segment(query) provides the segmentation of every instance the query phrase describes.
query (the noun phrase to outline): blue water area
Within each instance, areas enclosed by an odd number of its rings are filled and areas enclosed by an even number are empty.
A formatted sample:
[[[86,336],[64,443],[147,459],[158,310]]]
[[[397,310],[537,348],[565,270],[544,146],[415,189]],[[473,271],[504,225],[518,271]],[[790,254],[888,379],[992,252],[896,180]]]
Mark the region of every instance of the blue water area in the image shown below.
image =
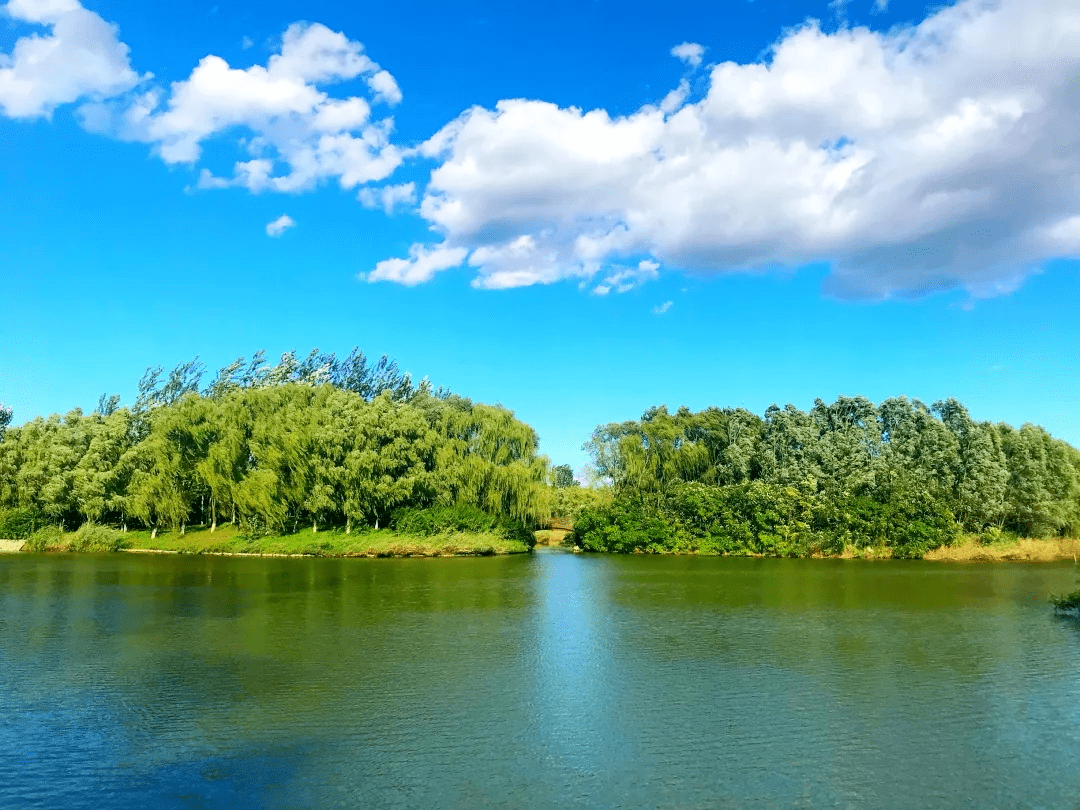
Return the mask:
[[[1076,574],[1071,564],[943,564],[915,561],[767,560],[584,555],[547,550],[513,557],[473,559],[258,559],[186,556],[20,554],[0,556],[0,808],[482,807],[860,807],[895,808],[1080,807],[1080,624],[1053,616],[1045,596],[1071,589]]]

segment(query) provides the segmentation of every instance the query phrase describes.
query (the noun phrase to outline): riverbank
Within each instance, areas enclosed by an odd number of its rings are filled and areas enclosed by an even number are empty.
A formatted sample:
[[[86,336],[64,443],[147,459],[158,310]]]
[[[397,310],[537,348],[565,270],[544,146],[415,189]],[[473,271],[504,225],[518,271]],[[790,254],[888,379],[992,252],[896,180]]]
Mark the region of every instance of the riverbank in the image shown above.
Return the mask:
[[[967,536],[951,546],[943,546],[926,553],[923,559],[944,562],[992,562],[996,561],[1047,562],[1080,559],[1080,539],[1072,538],[1021,538],[983,544],[977,537]]]
[[[183,533],[165,531],[152,538],[149,531],[131,531],[124,535],[121,551],[131,553],[192,554],[240,556],[413,557],[479,556],[526,553],[530,550],[526,543],[507,539],[497,533],[450,533],[427,536],[406,534],[384,529],[347,534],[339,530],[301,531],[293,534],[269,536],[251,540],[241,535],[234,526],[225,525],[212,532],[202,527],[193,528]],[[985,544],[974,536],[966,536],[952,546],[943,546],[927,553],[923,559],[934,562],[1048,562],[1080,559],[1080,538],[1018,538]],[[848,548],[840,555],[813,555],[821,559],[893,559],[892,550],[887,547]],[[536,532],[537,546],[565,546],[568,532],[557,530],[541,530]],[[25,540],[0,540],[0,554],[22,551]],[[61,541],[48,550],[64,552],[72,550],[68,544],[74,533],[65,533]],[[698,551],[689,554],[705,556]],[[687,552],[666,552],[675,555]]]
[[[521,541],[509,540],[497,532],[474,533],[446,533],[427,536],[401,533],[390,530],[370,530],[348,534],[341,530],[307,531],[249,539],[241,535],[235,526],[224,525],[212,532],[206,527],[189,528],[184,534],[174,531],[159,532],[153,539],[149,531],[130,531],[123,536],[121,551],[132,553],[157,553],[270,556],[379,557],[486,556],[529,552],[529,547]],[[67,551],[72,534],[65,534],[59,542],[50,547],[49,551]],[[24,541],[0,541],[17,547],[6,550],[18,551]]]
[[[1080,560],[1080,538],[1020,538],[984,543],[976,536],[965,536],[951,546],[942,546],[926,553],[921,559],[932,562],[1046,562]],[[848,545],[841,554],[813,553],[810,559],[845,559],[890,560],[895,559],[893,549],[887,546],[868,546],[859,548]],[[684,551],[671,550],[657,551],[637,549],[630,554],[652,554],[662,556],[742,556],[762,558],[781,556],[751,553],[743,554],[715,554],[705,551],[694,550]],[[542,537],[537,545],[544,544]],[[616,552],[590,552],[595,553],[620,553]],[[560,542],[549,542],[551,546]]]

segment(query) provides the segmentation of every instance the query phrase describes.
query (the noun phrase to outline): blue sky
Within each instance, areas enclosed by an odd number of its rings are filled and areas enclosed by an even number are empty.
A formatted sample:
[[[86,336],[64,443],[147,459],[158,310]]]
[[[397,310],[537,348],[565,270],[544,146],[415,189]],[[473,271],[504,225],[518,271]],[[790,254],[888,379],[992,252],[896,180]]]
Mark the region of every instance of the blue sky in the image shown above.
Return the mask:
[[[986,3],[776,2],[557,3],[526,8],[504,3],[240,3],[141,3],[11,0],[0,17],[0,396],[22,420],[79,405],[89,410],[104,391],[130,401],[143,369],[199,357],[212,369],[257,349],[387,353],[409,371],[479,400],[502,402],[535,427],[554,462],[583,465],[582,443],[598,423],[638,417],[649,405],[742,405],[760,413],[772,403],[808,406],[839,394],[962,399],[976,418],[1038,424],[1080,445],[1080,286],[1076,258],[1080,253],[1080,12],[1067,0]]]

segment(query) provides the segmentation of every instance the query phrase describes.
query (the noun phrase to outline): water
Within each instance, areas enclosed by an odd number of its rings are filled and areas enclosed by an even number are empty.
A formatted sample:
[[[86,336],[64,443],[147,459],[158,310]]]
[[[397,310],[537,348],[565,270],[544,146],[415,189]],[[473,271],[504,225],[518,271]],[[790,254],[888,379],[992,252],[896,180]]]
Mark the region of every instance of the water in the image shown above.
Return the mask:
[[[554,550],[510,558],[385,560],[271,559],[140,555],[0,556],[0,808],[432,807],[895,808],[1080,807],[1080,623],[1053,617],[1045,594],[1072,590],[1073,565],[956,565],[898,562],[577,556]]]

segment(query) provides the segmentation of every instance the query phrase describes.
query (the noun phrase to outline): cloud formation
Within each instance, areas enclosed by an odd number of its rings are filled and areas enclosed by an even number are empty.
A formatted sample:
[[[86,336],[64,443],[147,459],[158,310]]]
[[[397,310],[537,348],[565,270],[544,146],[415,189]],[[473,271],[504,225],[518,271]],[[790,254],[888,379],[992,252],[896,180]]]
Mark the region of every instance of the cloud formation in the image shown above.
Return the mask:
[[[84,8],[75,0],[12,0],[2,7],[7,15],[20,22],[48,29],[47,33],[36,32],[17,40],[11,54],[0,53],[0,109],[6,117],[17,118],[49,117],[58,106],[86,98],[103,99],[128,91],[139,83],[140,78],[130,66],[128,46],[118,40],[116,27]]]
[[[493,289],[587,277],[633,257],[698,274],[757,271],[828,261],[834,270],[825,285],[836,296],[874,298],[909,296],[959,286],[978,296],[1007,292],[1047,258],[1080,255],[1080,102],[1080,7],[1072,0],[964,0],[911,27],[882,33],[859,27],[825,34],[814,21],[787,32],[761,64],[722,63],[711,68],[705,97],[690,102],[685,95],[622,117],[519,98],[468,110],[422,145],[420,154],[437,161],[420,203],[420,214],[444,240],[440,245],[417,245],[395,272],[412,284],[432,275],[428,256],[458,256],[476,271],[474,285]]]
[[[159,88],[125,101],[84,106],[82,113],[86,127],[126,139],[151,143],[166,163],[194,163],[200,159],[204,143],[227,133],[245,146],[251,159],[234,163],[231,176],[219,177],[204,168],[198,183],[201,188],[245,187],[251,191],[297,192],[311,189],[323,180],[335,180],[345,189],[387,177],[401,162],[400,150],[390,142],[392,118],[372,118],[372,104],[396,105],[403,98],[394,77],[363,53],[363,45],[320,24],[294,23],[283,33],[279,52],[272,55],[266,64],[236,69],[214,54],[202,58],[186,80],[173,83],[167,95]],[[367,85],[370,97],[331,98],[322,86],[359,78]]]
[[[414,181],[404,184],[384,186],[380,188],[364,187],[358,193],[358,199],[365,208],[375,209],[381,208],[387,216],[392,215],[398,207],[410,205],[416,202],[416,189]]]
[[[673,304],[673,302],[669,300],[653,308],[653,314],[659,316],[666,314],[669,311]]]
[[[329,181],[356,192],[360,204],[389,213],[414,204],[436,237],[378,265],[366,278],[416,285],[451,267],[471,267],[474,286],[495,289],[574,279],[597,294],[625,291],[657,277],[662,266],[702,275],[790,268],[821,262],[832,267],[826,288],[843,297],[889,298],[962,286],[977,297],[1009,292],[1049,258],[1080,257],[1080,10],[1075,0],[959,0],[916,25],[883,32],[848,27],[826,34],[814,20],[786,32],[760,63],[710,65],[696,93],[685,79],[658,102],[621,117],[520,98],[468,110],[415,149],[392,143],[393,119],[372,109],[400,104],[403,95],[393,76],[368,57],[360,43],[317,23],[293,23],[265,65],[235,67],[214,54],[203,58],[186,79],[161,88],[135,72],[115,26],[71,0],[11,0],[2,8],[10,18],[39,30],[19,38],[10,54],[0,53],[0,113],[15,118],[47,117],[61,104],[81,102],[79,117],[87,129],[146,143],[167,163],[199,165],[208,142],[227,140],[249,153],[221,176],[202,167],[197,186],[296,193]],[[428,183],[382,184],[407,159],[434,161]],[[684,41],[670,52],[694,69],[702,65],[704,46]],[[327,87],[359,79],[364,94],[334,98]]]
[[[468,252],[465,248],[441,246],[431,248],[416,244],[410,250],[408,259],[393,258],[379,262],[374,270],[365,276],[368,282],[393,281],[410,287],[430,280],[440,271],[460,266]]]
[[[701,64],[704,51],[704,47],[698,43],[684,42],[671,49],[670,54],[692,67],[696,67]]]
[[[284,214],[266,225],[266,231],[267,235],[273,238],[278,238],[287,230],[295,226],[295,220],[288,215]]]

